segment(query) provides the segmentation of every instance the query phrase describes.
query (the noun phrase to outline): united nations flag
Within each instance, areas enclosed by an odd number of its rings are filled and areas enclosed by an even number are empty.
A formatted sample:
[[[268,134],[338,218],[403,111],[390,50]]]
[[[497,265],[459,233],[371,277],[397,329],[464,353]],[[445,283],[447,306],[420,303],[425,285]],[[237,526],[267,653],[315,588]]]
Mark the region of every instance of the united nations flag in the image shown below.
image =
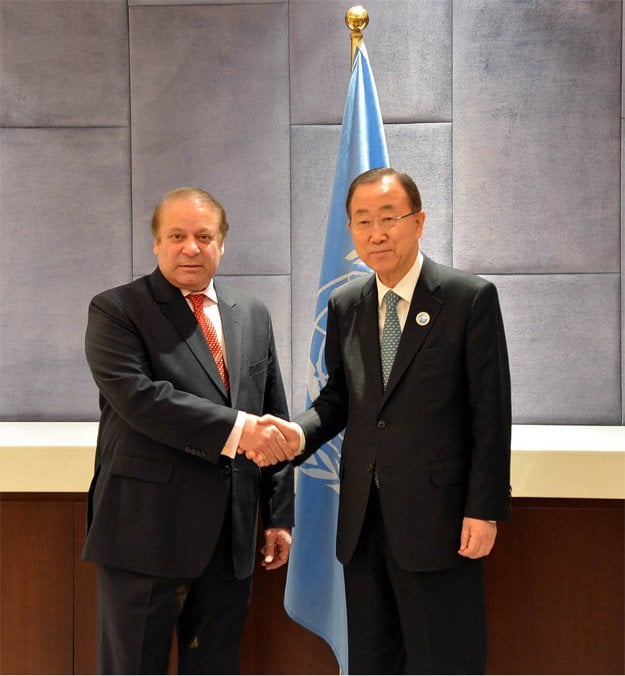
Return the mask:
[[[333,649],[343,673],[348,673],[347,631],[343,571],[335,553],[339,487],[338,475],[342,434],[320,449],[299,468],[296,494],[294,542],[290,555],[285,594],[285,609],[292,619],[322,637]],[[325,238],[324,252],[311,341],[308,374],[307,406],[315,399],[327,379],[324,356],[327,304],[331,292],[354,277],[371,272],[356,255],[346,223],[345,200],[350,183],[356,176],[369,169],[390,166],[375,83],[364,44],[362,39],[355,53],[344,112],[335,179]]]

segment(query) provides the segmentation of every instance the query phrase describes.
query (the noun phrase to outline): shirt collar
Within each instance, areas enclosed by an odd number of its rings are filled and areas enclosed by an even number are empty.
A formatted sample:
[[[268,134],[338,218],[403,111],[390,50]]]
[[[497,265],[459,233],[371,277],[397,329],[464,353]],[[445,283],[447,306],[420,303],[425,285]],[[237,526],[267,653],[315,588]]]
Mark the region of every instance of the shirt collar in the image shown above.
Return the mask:
[[[423,255],[419,249],[415,262],[406,274],[392,289],[400,298],[410,304],[419,278],[423,262]],[[378,306],[381,307],[385,295],[391,288],[382,283],[376,273],[376,280],[378,295]]]
[[[190,294],[195,294],[202,293],[215,303],[218,303],[217,295],[215,289],[214,285],[214,281],[215,280],[211,279],[208,285],[205,289],[198,291],[193,291],[186,289],[180,289],[181,292],[185,297]]]

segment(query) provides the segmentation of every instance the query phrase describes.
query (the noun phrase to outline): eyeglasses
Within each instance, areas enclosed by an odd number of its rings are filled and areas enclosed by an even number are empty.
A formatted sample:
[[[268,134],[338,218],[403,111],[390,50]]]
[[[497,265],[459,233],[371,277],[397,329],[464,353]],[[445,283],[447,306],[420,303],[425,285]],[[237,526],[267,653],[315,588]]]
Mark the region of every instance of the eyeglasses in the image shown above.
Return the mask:
[[[352,229],[359,233],[369,232],[372,228],[376,222],[381,231],[387,232],[391,230],[402,220],[419,212],[418,210],[414,210],[406,214],[399,216],[387,216],[377,219],[362,218],[362,219],[350,222]]]

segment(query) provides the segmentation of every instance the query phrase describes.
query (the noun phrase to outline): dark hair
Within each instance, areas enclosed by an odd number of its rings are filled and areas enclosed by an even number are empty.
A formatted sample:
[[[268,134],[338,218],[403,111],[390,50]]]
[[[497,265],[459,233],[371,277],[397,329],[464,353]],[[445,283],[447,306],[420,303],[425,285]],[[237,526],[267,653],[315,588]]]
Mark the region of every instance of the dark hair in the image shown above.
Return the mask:
[[[159,234],[161,214],[164,207],[173,201],[187,199],[192,199],[202,204],[213,207],[219,212],[219,232],[221,243],[225,240],[229,227],[226,216],[225,210],[219,201],[207,192],[199,188],[193,187],[182,187],[171,190],[167,193],[156,206],[154,210],[151,223],[152,233],[156,240]]]
[[[413,179],[407,174],[388,167],[381,167],[368,170],[356,177],[352,182],[348,190],[346,201],[346,209],[348,217],[351,217],[350,210],[353,194],[356,188],[364,184],[376,183],[386,176],[390,176],[395,177],[405,190],[409,200],[411,209],[418,212],[422,209],[421,197],[417,186]]]

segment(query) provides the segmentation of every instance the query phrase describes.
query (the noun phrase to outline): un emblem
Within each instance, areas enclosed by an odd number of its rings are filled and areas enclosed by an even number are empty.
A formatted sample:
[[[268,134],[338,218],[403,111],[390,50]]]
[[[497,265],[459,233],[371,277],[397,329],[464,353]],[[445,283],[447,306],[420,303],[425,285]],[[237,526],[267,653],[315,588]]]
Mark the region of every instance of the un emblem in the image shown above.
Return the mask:
[[[317,397],[327,381],[327,374],[325,360],[326,327],[327,323],[327,306],[332,291],[355,278],[370,274],[370,270],[361,262],[355,251],[351,251],[345,258],[353,267],[348,271],[341,274],[321,285],[317,294],[316,310],[311,339],[307,378],[307,407],[311,404]],[[305,462],[299,467],[299,471],[311,478],[323,481],[327,487],[339,494],[339,473],[340,455],[343,433],[325,444]]]

